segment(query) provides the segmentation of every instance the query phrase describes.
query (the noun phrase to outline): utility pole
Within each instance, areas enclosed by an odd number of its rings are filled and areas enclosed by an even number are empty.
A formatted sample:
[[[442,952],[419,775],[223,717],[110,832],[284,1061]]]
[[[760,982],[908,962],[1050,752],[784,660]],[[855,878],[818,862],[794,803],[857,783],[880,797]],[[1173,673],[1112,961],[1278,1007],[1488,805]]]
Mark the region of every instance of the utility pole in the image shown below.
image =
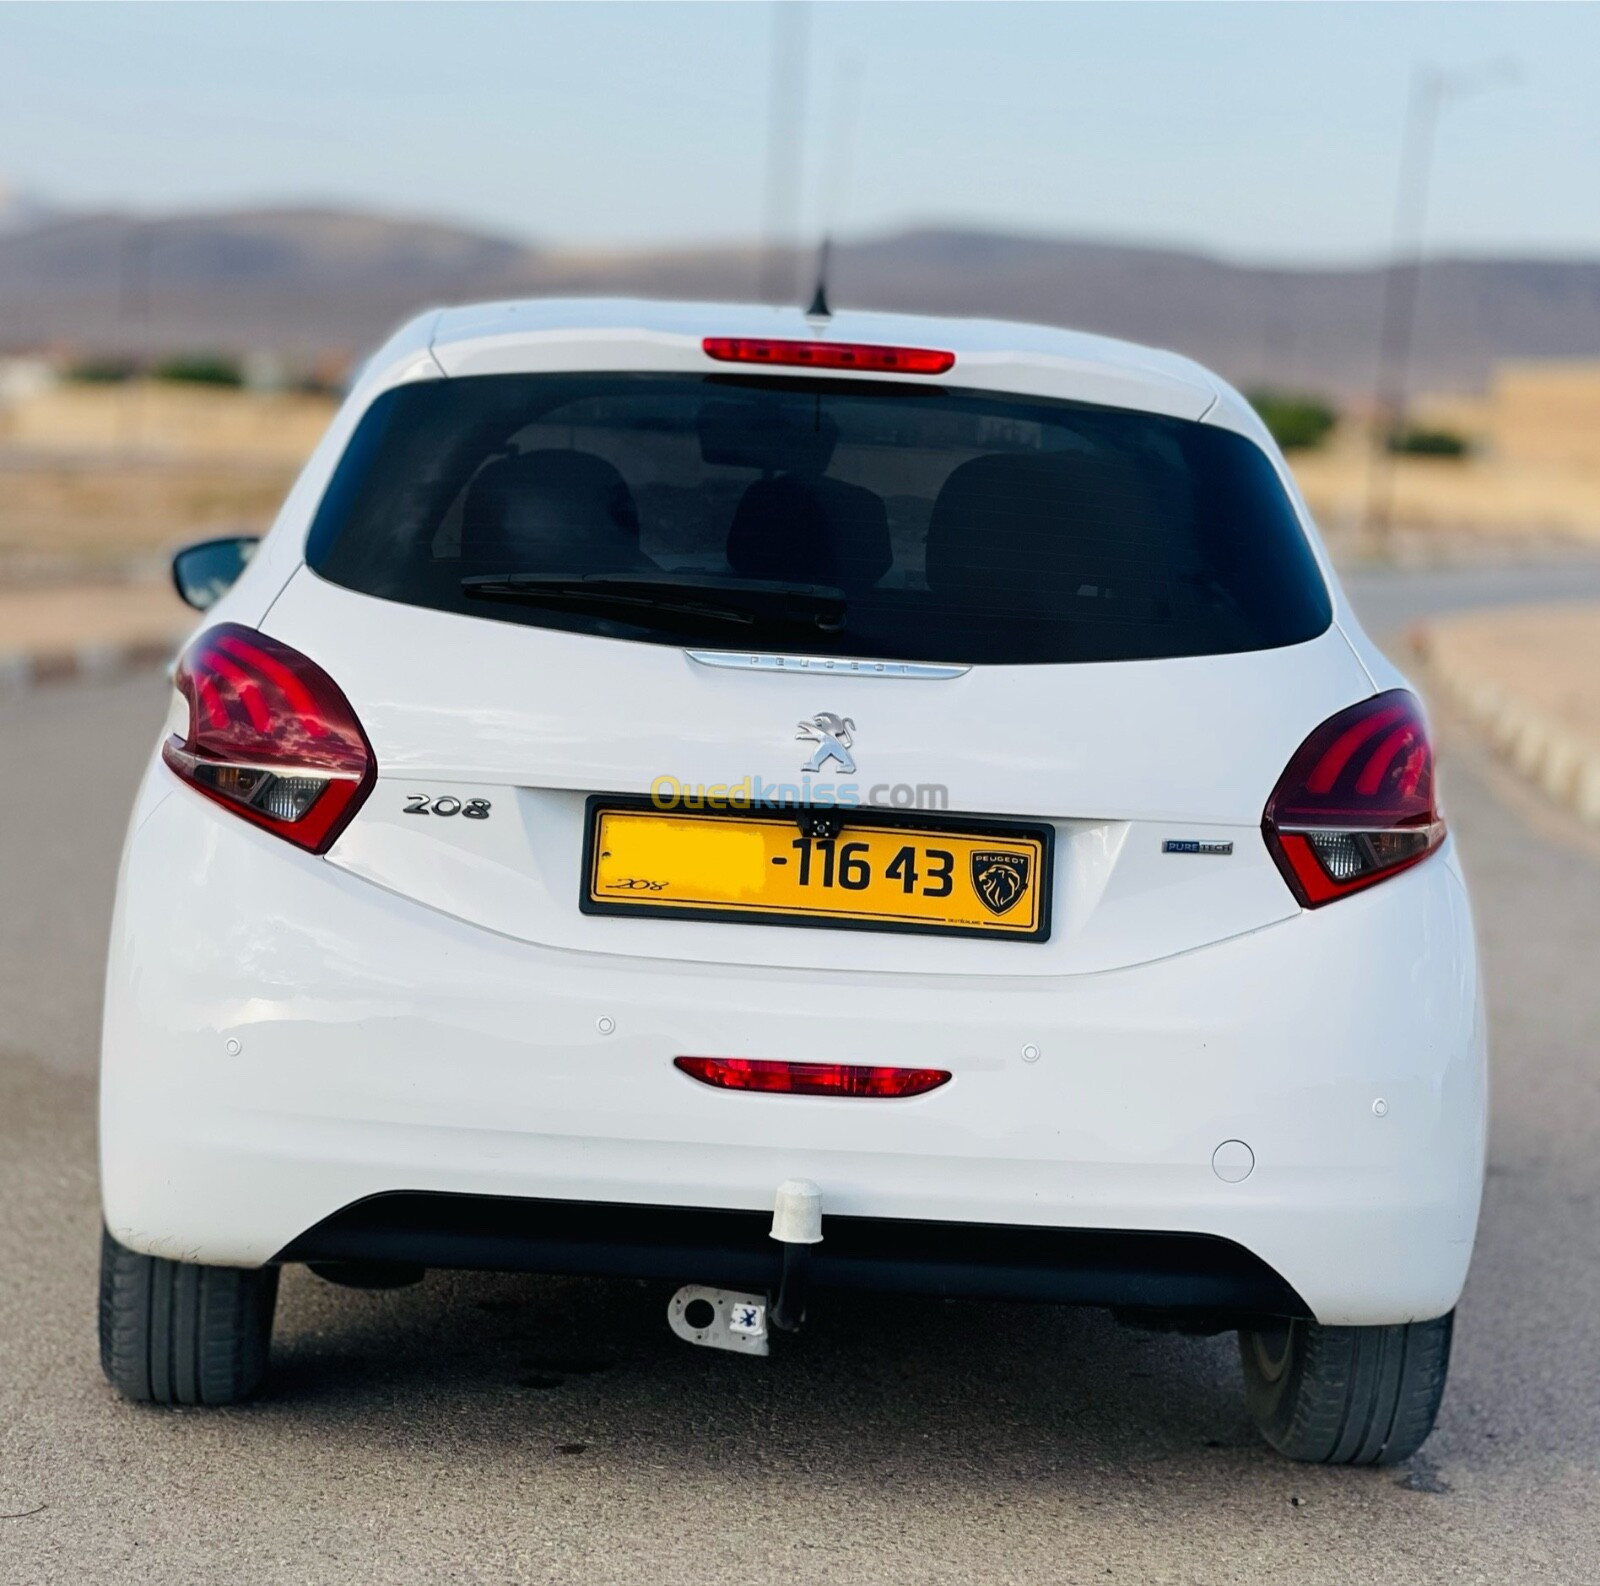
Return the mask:
[[[118,352],[131,362],[131,374],[120,404],[122,411],[122,450],[136,455],[143,447],[144,384],[149,377],[150,331],[150,260],[153,222],[131,218],[121,237],[117,253],[116,310]]]
[[[1405,424],[1416,306],[1424,254],[1426,214],[1441,110],[1448,104],[1516,80],[1516,63],[1504,59],[1452,73],[1424,66],[1413,68],[1402,147],[1394,222],[1392,257],[1385,273],[1366,518],[1368,533],[1380,548],[1387,549],[1392,533],[1394,472],[1390,441]]]
[[[795,301],[795,265],[808,62],[809,0],[771,0],[772,28],[767,155],[759,291],[762,302],[791,303]]]

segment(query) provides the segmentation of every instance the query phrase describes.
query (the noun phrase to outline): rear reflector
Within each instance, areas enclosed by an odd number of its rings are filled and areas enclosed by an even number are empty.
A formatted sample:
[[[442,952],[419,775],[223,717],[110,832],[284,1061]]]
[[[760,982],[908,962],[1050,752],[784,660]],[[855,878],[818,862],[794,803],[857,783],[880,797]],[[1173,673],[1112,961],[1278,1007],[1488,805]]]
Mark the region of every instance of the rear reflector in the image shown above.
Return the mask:
[[[326,852],[368,794],[376,775],[373,752],[351,707],[333,680],[306,656],[256,631],[236,624],[222,624],[201,633],[181,656],[173,680],[190,707],[188,734],[169,738],[162,748],[165,764],[195,789],[246,820],[314,853]]]
[[[704,352],[715,361],[852,370],[860,372],[935,375],[947,372],[955,363],[955,353],[947,351],[882,345],[729,337],[706,337],[703,342]]]
[[[674,1066],[697,1080],[714,1087],[757,1092],[829,1096],[897,1098],[921,1095],[947,1083],[953,1075],[945,1070],[814,1063],[796,1063],[768,1060],[679,1056]]]
[[[1392,690],[1338,713],[1311,734],[1296,752],[1267,805],[1262,824],[1266,840],[1288,884],[1305,907],[1317,907],[1386,879],[1420,861],[1442,843],[1446,830],[1435,795],[1433,754],[1418,701],[1405,690]]]

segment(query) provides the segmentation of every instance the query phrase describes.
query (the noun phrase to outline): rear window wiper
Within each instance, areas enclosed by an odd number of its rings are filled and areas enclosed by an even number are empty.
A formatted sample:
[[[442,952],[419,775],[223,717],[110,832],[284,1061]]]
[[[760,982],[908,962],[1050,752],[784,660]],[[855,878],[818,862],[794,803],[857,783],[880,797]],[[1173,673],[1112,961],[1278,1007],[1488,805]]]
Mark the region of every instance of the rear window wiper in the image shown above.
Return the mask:
[[[710,575],[661,573],[647,576],[624,573],[511,573],[463,577],[460,589],[467,598],[549,606],[588,605],[624,611],[645,609],[744,625],[772,621],[813,626],[832,632],[844,628],[847,603],[844,591],[832,586]]]

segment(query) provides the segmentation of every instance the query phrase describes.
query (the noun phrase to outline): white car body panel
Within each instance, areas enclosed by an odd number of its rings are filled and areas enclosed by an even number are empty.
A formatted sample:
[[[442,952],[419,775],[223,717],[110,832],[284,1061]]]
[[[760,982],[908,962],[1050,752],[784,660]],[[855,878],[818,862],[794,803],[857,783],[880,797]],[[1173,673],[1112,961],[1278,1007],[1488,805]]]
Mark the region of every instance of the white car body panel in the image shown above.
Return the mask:
[[[973,669],[939,680],[712,669],[671,645],[626,642],[400,605],[334,586],[305,567],[305,535],[341,453],[372,400],[404,381],[545,370],[713,371],[699,343],[708,334],[813,338],[818,328],[793,310],[611,302],[489,304],[421,315],[372,358],[241,579],[205,619],[253,625],[312,658],[338,682],[370,737],[380,774],[371,794],[325,858],[311,857],[225,813],[153,759],[129,827],[108,971],[102,1094],[102,1162],[108,1227],[133,1250],[254,1266],[351,1201],[397,1189],[754,1210],[789,1176],[815,1179],[832,1214],[1037,1226],[1207,1233],[1237,1242],[1281,1273],[1323,1322],[1382,1323],[1442,1315],[1460,1294],[1476,1224],[1484,1152],[1485,1040],[1469,908],[1451,850],[1334,907],[1302,912],[1261,839],[1263,804],[1296,747],[1328,715],[1404,680],[1355,622],[1281,456],[1238,393],[1184,358],[1040,327],[839,313],[829,338],[950,348],[955,385],[1124,406],[1232,428],[1261,445],[1286,483],[1331,592],[1335,620],[1319,638],[1280,650],[1160,661]],[[821,709],[856,720],[862,784],[945,784],[951,814],[1039,818],[1056,827],[1054,922],[1048,942],[988,941],[580,914],[577,904],[586,796],[647,792],[653,779],[797,781],[796,720]],[[670,1067],[680,1053],[950,1067],[957,1078],[929,1096],[888,1104],[714,1093]],[[495,818],[471,823],[406,817],[412,793],[490,799]],[[1218,1144],[1247,1141],[1257,1168],[1228,1184],[1210,1166]],[[1233,842],[1226,858],[1164,854],[1167,838]]]
[[[1381,1323],[1439,1314],[1453,1304],[1467,1269],[1482,1177],[1484,1056],[1466,895],[1446,857],[1360,896],[1215,946],[1116,973],[1078,977],[856,973],[616,957],[515,942],[409,902],[254,831],[182,787],[153,810],[129,858],[114,926],[102,1140],[108,1226],[130,1248],[224,1264],[260,1264],[307,1227],[360,1197],[396,1189],[761,1209],[784,1178],[808,1177],[823,1187],[825,1213],[1028,1225],[1200,1231],[1234,1239],[1275,1266],[1325,1322]],[[932,1095],[892,1104],[713,1093],[671,1068],[672,1055],[746,1052],[755,1037],[765,1057],[949,1066],[958,1078]],[[1217,1145],[1233,1138],[1249,1143],[1258,1165],[1244,1183],[1224,1184],[1210,1166]]]
[[[709,364],[701,345],[711,315],[718,335],[812,339],[819,334],[814,324],[791,309],[743,305],[706,306],[623,300],[571,300],[551,302],[490,304],[444,311],[434,329],[433,353],[447,376],[571,369],[704,372]],[[825,340],[935,346],[957,354],[960,376],[948,382],[968,388],[1064,398],[1198,419],[1218,401],[1218,386],[1200,367],[1173,355],[1072,332],[1002,322],[934,320],[902,315],[842,311],[828,323]],[[842,374],[843,378],[881,380],[884,376]]]
[[[1338,631],[1276,653],[1270,670],[1250,655],[1064,667],[982,667],[940,680],[771,674],[700,666],[675,646],[632,643],[405,607],[334,587],[302,568],[273,608],[266,629],[337,676],[366,728],[380,768],[379,785],[329,855],[329,861],[458,916],[520,938],[593,951],[811,967],[924,968],[1029,975],[1087,972],[1163,956],[1284,918],[1297,909],[1260,837],[1261,808],[1306,727],[1369,693],[1368,678]],[[794,740],[797,719],[824,707],[855,719],[862,787],[945,785],[950,811],[1058,821],[1055,929],[1046,945],[791,930],[674,920],[626,920],[575,915],[586,793],[647,793],[658,775],[708,787],[750,776],[798,786],[805,748]],[[407,796],[418,793],[496,800],[497,818],[479,822],[407,818]],[[1166,839],[1233,841],[1226,859],[1162,854]],[[1060,703],[1041,742],[1040,693]]]

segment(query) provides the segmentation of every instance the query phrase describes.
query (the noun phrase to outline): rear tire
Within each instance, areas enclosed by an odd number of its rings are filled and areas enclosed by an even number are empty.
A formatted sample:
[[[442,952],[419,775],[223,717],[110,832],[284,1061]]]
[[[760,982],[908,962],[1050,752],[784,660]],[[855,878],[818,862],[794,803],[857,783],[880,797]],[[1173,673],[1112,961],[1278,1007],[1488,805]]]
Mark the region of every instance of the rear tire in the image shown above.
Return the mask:
[[[1249,1410],[1266,1441],[1280,1453],[1300,1461],[1350,1465],[1387,1465],[1414,1455],[1432,1431],[1446,1384],[1454,1313],[1430,1321],[1386,1326],[1327,1326],[1299,1319],[1268,1329],[1239,1331]]]
[[[133,1252],[103,1231],[99,1307],[99,1333],[102,1369],[109,1382],[127,1399],[170,1405],[223,1405],[241,1402],[257,1390],[266,1371],[279,1274],[278,1268],[243,1269],[178,1262]]]

